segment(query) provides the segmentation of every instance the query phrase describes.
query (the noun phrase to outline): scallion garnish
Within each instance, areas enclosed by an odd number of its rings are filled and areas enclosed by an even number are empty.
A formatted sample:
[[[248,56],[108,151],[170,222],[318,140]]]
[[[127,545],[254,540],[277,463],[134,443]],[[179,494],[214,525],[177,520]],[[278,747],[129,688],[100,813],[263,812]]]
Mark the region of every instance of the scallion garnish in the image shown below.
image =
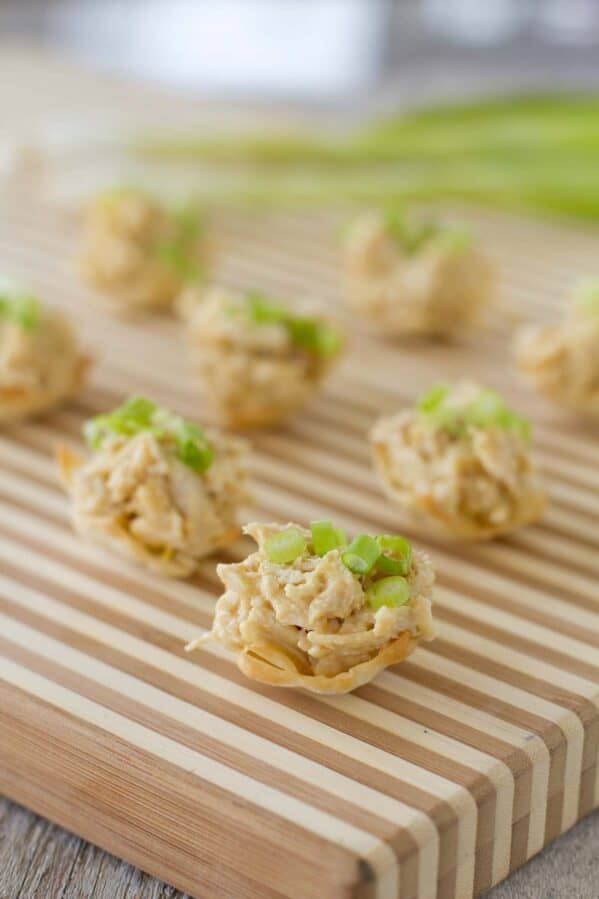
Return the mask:
[[[410,570],[412,555],[412,550],[410,542],[406,538],[396,535],[378,535],[376,539],[380,550],[380,554],[376,562],[377,568],[385,574],[394,575],[406,575]]]
[[[531,434],[530,423],[507,406],[501,396],[495,391],[482,387],[469,403],[462,405],[453,405],[450,401],[451,388],[445,384],[437,384],[418,400],[417,405],[421,420],[426,424],[436,429],[443,429],[454,436],[460,436],[466,433],[469,427],[486,428],[496,427],[515,432],[524,440],[529,441]]]
[[[358,534],[349,545],[342,556],[343,563],[352,573],[360,575],[368,574],[374,567],[380,554],[380,548],[375,538],[365,534]]]
[[[311,537],[312,547],[316,555],[323,556],[328,552],[334,549],[338,549],[346,546],[346,538],[344,532],[340,529],[335,527],[330,520],[315,520],[310,523]]]
[[[330,324],[313,317],[292,315],[289,311],[282,306],[268,299],[258,292],[250,292],[246,297],[247,311],[253,323],[260,325],[279,324],[285,327],[293,344],[311,354],[324,358],[332,357],[338,352],[342,345],[343,341],[341,333]]]
[[[581,310],[595,315],[599,315],[599,278],[585,278],[576,285],[574,293],[574,299],[577,307]]]
[[[383,606],[395,607],[399,607],[407,603],[410,597],[410,587],[408,582],[403,576],[391,576],[375,581],[366,588],[366,599],[371,608],[376,611]]]
[[[291,526],[272,535],[265,540],[263,546],[264,551],[269,561],[278,564],[288,564],[293,562],[306,551],[308,545],[308,541],[304,534],[296,527]]]
[[[17,324],[25,331],[32,331],[38,326],[40,315],[40,304],[38,299],[33,295],[9,283],[1,282],[0,287],[0,316]]]
[[[91,419],[84,425],[84,435],[89,445],[97,450],[108,436],[134,436],[145,431],[152,433],[158,439],[169,439],[174,442],[177,458],[187,466],[199,473],[206,471],[213,461],[213,452],[204,433],[200,427],[177,416],[143,396],[134,396],[111,412]]]

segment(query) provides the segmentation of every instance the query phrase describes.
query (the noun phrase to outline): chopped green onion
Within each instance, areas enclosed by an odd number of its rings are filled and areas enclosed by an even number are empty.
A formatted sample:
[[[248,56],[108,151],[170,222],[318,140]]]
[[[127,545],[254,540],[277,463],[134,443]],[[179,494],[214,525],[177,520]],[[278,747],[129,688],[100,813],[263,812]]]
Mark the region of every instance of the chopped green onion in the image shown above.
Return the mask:
[[[587,278],[582,280],[576,285],[574,295],[575,302],[578,308],[592,314],[599,315],[599,278]]]
[[[312,538],[312,546],[316,555],[323,556],[328,552],[334,549],[338,549],[346,545],[346,540],[344,532],[341,529],[335,528],[330,520],[315,520],[310,523],[310,527]]]
[[[264,550],[269,561],[278,564],[286,564],[291,563],[306,551],[308,544],[307,538],[304,535],[298,528],[291,526],[272,535],[265,540],[263,546]]]
[[[515,432],[524,440],[529,441],[531,434],[531,427],[528,421],[507,407],[502,397],[495,391],[484,388],[465,406],[454,406],[448,400],[452,389],[447,385],[440,383],[427,392],[417,403],[422,421],[433,428],[446,431],[453,436],[465,435],[468,427],[489,428],[496,427]]]
[[[107,435],[134,436],[145,431],[151,433],[158,439],[173,439],[175,446],[177,458],[187,466],[200,474],[208,469],[213,460],[213,452],[203,431],[199,426],[171,413],[143,396],[134,396],[111,412],[95,417],[84,424],[84,436],[88,444],[94,449],[98,449]]]
[[[372,583],[366,590],[366,599],[371,608],[376,611],[384,606],[393,607],[398,607],[402,606],[408,602],[410,597],[410,587],[408,581],[403,577],[397,576],[383,578]]]
[[[375,565],[380,554],[380,548],[375,538],[365,534],[360,534],[349,544],[347,551],[343,553],[342,560],[345,565],[352,573],[362,575],[369,573]]]
[[[40,306],[39,301],[35,296],[21,291],[15,287],[1,285],[0,290],[0,317],[4,317],[20,326],[22,330],[30,332],[36,328],[39,322],[40,314]]]
[[[316,356],[328,358],[336,354],[341,347],[343,342],[341,333],[334,327],[318,319],[304,316],[295,316],[290,313],[282,306],[269,300],[258,292],[252,292],[246,295],[247,306],[251,320],[257,325],[279,324],[285,327],[293,344]]]
[[[417,408],[423,412],[428,412],[432,411],[440,406],[449,394],[451,388],[448,384],[438,383],[429,390],[428,392],[421,396],[417,403]]]
[[[410,542],[406,539],[400,536],[390,535],[378,535],[376,539],[381,552],[376,564],[378,569],[386,574],[393,575],[406,575],[410,570],[412,555],[412,550]]]
[[[385,214],[385,226],[387,231],[402,247],[408,255],[414,254],[432,239],[438,236],[442,229],[439,225],[433,222],[410,222],[402,212],[392,211]]]
[[[466,228],[444,228],[435,238],[435,245],[445,250],[452,255],[459,255],[467,251],[472,245],[472,235]]]
[[[284,309],[278,305],[268,300],[261,294],[257,292],[250,292],[246,297],[251,318],[257,324],[277,324],[286,322],[286,313]]]

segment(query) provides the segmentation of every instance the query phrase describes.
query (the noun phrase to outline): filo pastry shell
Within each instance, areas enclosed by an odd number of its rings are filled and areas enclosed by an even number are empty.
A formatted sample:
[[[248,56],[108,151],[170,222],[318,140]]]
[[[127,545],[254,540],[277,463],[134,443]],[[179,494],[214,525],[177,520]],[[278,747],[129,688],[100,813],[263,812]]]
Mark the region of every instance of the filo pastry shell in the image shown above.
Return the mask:
[[[464,332],[479,320],[491,297],[494,283],[493,270],[486,257],[474,247],[456,248],[431,240],[414,252],[408,253],[387,229],[383,215],[372,213],[364,216],[355,222],[348,234],[344,251],[346,294],[350,308],[365,318],[373,330],[385,336],[415,336],[448,337]]]
[[[100,449],[87,459],[62,446],[57,452],[57,461],[62,482],[71,501],[71,518],[75,530],[90,540],[102,544],[160,574],[175,577],[186,577],[193,574],[202,558],[233,542],[240,534],[236,519],[239,508],[247,499],[245,445],[239,441],[211,434],[210,443],[214,451],[214,460],[206,471],[198,473],[179,460],[172,446],[146,431],[131,437],[115,437],[105,441]]]
[[[77,342],[70,324],[60,311],[40,305],[38,319],[34,327],[26,329],[14,321],[0,317],[0,423],[14,421],[52,408],[78,391],[82,384],[90,360],[79,352]]]
[[[405,410],[395,415],[380,419],[372,429],[370,437],[375,466],[386,493],[415,523],[441,535],[470,540],[483,540],[507,533],[540,517],[545,504],[545,493],[541,485],[532,459],[529,445],[516,433],[499,427],[489,428],[470,427],[460,436],[453,435],[442,429],[434,429],[421,421],[416,410]]]
[[[191,649],[212,639],[236,653],[239,669],[250,678],[273,686],[302,688],[311,692],[325,694],[346,693],[372,680],[381,670],[407,658],[421,639],[430,640],[435,634],[431,611],[431,597],[434,574],[427,556],[420,552],[414,553],[408,579],[411,589],[410,602],[399,608],[384,606],[374,612],[367,603],[362,582],[344,566],[339,550],[331,550],[322,557],[306,554],[286,565],[269,562],[263,548],[264,540],[289,525],[251,523],[243,529],[258,542],[259,549],[237,564],[219,564],[216,571],[226,589],[217,603],[212,630],[187,647]],[[308,539],[311,532],[301,529]]]
[[[180,304],[187,321],[187,334],[192,360],[203,395],[222,425],[238,429],[267,426],[286,418],[305,404],[317,390],[335,358],[316,355],[294,345],[287,329],[282,323],[255,323],[246,313],[246,302],[244,294],[214,286],[190,301],[189,297]]]

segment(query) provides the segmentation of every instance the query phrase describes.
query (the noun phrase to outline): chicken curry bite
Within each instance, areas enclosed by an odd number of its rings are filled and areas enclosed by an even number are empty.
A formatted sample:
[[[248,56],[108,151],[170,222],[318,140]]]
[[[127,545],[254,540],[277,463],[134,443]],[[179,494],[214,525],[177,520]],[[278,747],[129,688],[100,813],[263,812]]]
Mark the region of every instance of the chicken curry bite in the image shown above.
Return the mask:
[[[179,293],[187,284],[197,282],[201,277],[206,254],[206,242],[198,210],[191,205],[175,209],[168,208],[143,191],[132,188],[121,188],[101,194],[93,199],[87,211],[83,244],[80,257],[81,271],[85,278],[104,295],[106,304],[115,312],[127,313],[151,310],[161,311],[170,309]]]
[[[37,297],[9,282],[1,282],[0,287],[0,422],[12,421],[52,408],[76,392],[82,383],[89,360],[80,353],[74,333],[67,319],[60,311],[42,304]]]
[[[245,444],[214,432],[208,432],[139,395],[132,398],[110,413],[91,419],[83,429],[93,454],[86,459],[63,447],[57,452],[61,478],[71,501],[71,515],[74,529],[89,539],[103,544],[161,574],[184,578],[194,572],[202,558],[234,541],[240,533],[236,520],[239,507],[247,500]]]
[[[585,279],[578,284],[563,322],[554,325],[526,326],[517,333],[515,345],[515,356],[518,369],[536,390],[554,402],[583,415],[599,418],[599,279]]]
[[[187,647],[188,651],[212,639],[236,653],[239,668],[246,676],[264,683],[286,687],[300,687],[316,693],[345,693],[373,679],[379,671],[406,658],[421,639],[430,640],[435,636],[431,610],[431,596],[435,576],[427,555],[414,549],[402,536],[359,534],[348,545],[344,533],[327,520],[313,521],[308,529],[295,524],[284,525],[251,523],[243,529],[256,540],[259,549],[237,564],[220,564],[216,571],[226,590],[217,602],[212,630]]]
[[[544,507],[545,496],[531,456],[529,423],[508,407],[496,392],[470,382],[460,382],[454,385],[438,384],[421,397],[416,407],[379,420],[371,431],[371,443],[376,467],[386,492],[397,505],[422,523],[449,536],[473,540],[486,539],[506,533],[539,517]]]
[[[257,293],[240,293],[216,287],[208,290],[195,304],[186,306],[191,353],[205,397],[223,423],[235,428],[245,428],[271,424],[285,418],[307,402],[318,387],[342,349],[343,339],[339,330],[321,316],[296,315],[281,305]]]
[[[347,301],[352,309],[366,319],[375,331],[390,337],[413,336],[449,337],[466,330],[478,320],[489,301],[494,279],[491,267],[485,256],[475,247],[471,235],[464,229],[445,226],[438,223],[411,219],[402,213],[368,213],[354,222],[348,230],[345,245],[345,269]]]

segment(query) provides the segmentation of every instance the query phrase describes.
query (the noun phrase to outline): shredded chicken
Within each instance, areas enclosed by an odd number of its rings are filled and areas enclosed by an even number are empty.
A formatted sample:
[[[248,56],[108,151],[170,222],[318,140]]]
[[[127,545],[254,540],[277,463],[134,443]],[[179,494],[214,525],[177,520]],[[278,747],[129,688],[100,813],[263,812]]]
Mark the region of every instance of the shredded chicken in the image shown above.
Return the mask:
[[[517,335],[515,346],[515,357],[518,368],[538,391],[553,401],[582,414],[599,417],[599,315],[590,313],[577,313],[573,310],[563,323],[555,325],[525,326]]]
[[[81,383],[88,362],[79,354],[76,339],[68,321],[56,310],[46,307],[40,307],[38,321],[34,327],[24,328],[18,323],[0,316],[0,421],[14,419],[53,407],[76,391]]]
[[[182,578],[193,573],[200,559],[217,549],[232,542],[240,533],[235,521],[238,509],[247,499],[244,443],[210,434],[215,461],[201,475],[179,460],[171,443],[158,439],[148,431],[129,438],[115,436],[105,441],[101,448],[87,461],[75,459],[64,449],[58,462],[72,502],[72,518],[75,529],[84,535],[109,545],[162,573]]]
[[[223,423],[237,429],[273,423],[286,417],[305,404],[317,388],[330,366],[332,359],[310,353],[294,345],[285,326],[280,323],[257,323],[245,314],[243,296],[220,288],[212,288],[202,296],[184,300],[182,306],[188,319],[188,331],[193,360],[205,397]]]
[[[258,550],[238,564],[219,564],[217,572],[226,590],[217,603],[212,631],[200,640],[213,639],[238,654],[242,671],[258,679],[289,686],[300,686],[319,692],[345,692],[373,678],[380,669],[405,657],[420,639],[431,640],[435,634],[431,610],[431,597],[434,575],[427,555],[414,553],[408,579],[412,592],[408,603],[400,607],[383,606],[374,612],[366,602],[365,584],[343,564],[339,550],[331,550],[321,557],[304,553],[292,563],[284,565],[270,562],[264,550],[264,540],[289,525],[251,523],[243,529],[258,542]],[[386,656],[385,651],[396,646],[400,637],[402,641],[399,654]],[[308,539],[311,532],[301,529]]]
[[[405,410],[398,414],[380,419],[371,431],[371,442],[376,466],[384,487],[392,499],[419,520],[453,536],[482,539],[507,532],[538,517],[544,505],[544,494],[533,464],[528,444],[515,431],[499,427],[484,428],[469,426],[459,435],[440,427],[434,429],[413,410]],[[464,382],[456,387],[452,399],[457,406],[471,399],[476,386]]]
[[[367,318],[376,331],[389,336],[422,335],[443,337],[453,335],[476,322],[489,300],[493,283],[492,270],[486,258],[476,249],[466,247],[458,251],[435,241],[429,242],[414,253],[408,253],[386,228],[384,218],[378,214],[368,214],[357,221],[349,232],[345,253],[347,299],[353,309]]]
[[[161,310],[170,308],[184,284],[183,273],[168,257],[168,251],[177,237],[177,224],[172,214],[151,198],[135,190],[123,190],[94,200],[88,209],[85,233],[80,262],[83,275],[104,294],[105,302],[115,311],[127,313],[144,310]],[[197,242],[193,252],[199,257],[202,246]]]

